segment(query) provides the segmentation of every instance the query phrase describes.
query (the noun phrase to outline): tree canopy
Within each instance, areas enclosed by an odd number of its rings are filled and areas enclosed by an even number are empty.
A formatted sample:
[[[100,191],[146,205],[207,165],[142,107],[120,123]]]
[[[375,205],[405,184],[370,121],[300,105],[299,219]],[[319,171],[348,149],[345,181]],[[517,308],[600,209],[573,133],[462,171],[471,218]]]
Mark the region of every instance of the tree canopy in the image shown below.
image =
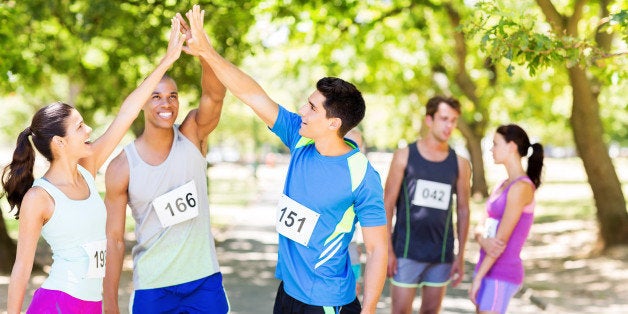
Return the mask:
[[[546,146],[575,146],[587,167],[592,186],[612,193],[595,192],[599,220],[626,221],[625,201],[621,189],[617,176],[608,157],[608,145],[628,146],[628,108],[625,91],[628,87],[628,0],[603,0],[593,3],[581,0],[492,1],[428,0],[358,1],[253,0],[249,1],[215,0],[198,2],[206,12],[205,27],[219,52],[254,76],[275,100],[292,109],[303,102],[313,88],[315,81],[324,76],[338,76],[355,83],[366,96],[368,109],[362,126],[369,148],[394,150],[400,142],[410,142],[419,135],[426,100],[437,94],[451,95],[461,100],[463,112],[456,141],[464,144],[474,166],[474,192],[486,195],[482,153],[487,149],[482,140],[499,124],[514,122],[521,124]],[[190,4],[173,0],[125,1],[91,0],[11,0],[0,3],[0,84],[0,97],[7,99],[1,132],[10,137],[25,127],[35,109],[59,99],[76,106],[89,124],[105,125],[127,94],[134,89],[165,51],[170,18],[189,9]],[[269,136],[243,105],[226,105],[218,130],[210,137],[210,144],[229,142],[259,150]],[[195,59],[184,55],[169,72],[192,107],[200,92],[200,67]],[[604,199],[615,199],[614,205],[605,205]],[[595,164],[606,164],[601,171],[595,170]],[[620,240],[627,241],[628,236],[620,232]],[[276,140],[273,147],[282,147]]]

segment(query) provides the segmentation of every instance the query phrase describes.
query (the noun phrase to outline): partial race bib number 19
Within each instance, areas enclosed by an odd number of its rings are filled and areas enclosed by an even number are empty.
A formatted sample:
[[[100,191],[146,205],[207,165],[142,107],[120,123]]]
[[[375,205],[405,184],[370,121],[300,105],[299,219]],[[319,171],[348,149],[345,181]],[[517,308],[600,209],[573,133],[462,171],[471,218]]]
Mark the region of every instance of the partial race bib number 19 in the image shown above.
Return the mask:
[[[179,187],[156,198],[152,203],[158,217],[161,223],[163,228],[170,226],[189,220],[198,216],[198,195],[196,186],[194,180],[192,180],[187,183]]]
[[[82,247],[86,253],[89,258],[89,264],[88,269],[86,274],[86,278],[103,278],[105,275],[106,253],[106,248],[107,240],[100,240],[98,241],[93,241],[82,245]]]
[[[287,195],[282,195],[279,201],[276,215],[276,228],[277,232],[290,239],[305,246],[308,246],[309,241],[320,215],[312,210],[291,199]]]

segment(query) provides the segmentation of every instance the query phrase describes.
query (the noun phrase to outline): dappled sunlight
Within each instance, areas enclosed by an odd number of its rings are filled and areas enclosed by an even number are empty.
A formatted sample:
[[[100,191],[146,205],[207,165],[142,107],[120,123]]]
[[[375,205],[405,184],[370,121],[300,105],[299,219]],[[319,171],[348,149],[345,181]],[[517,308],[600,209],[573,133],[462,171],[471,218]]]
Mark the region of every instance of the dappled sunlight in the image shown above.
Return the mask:
[[[573,313],[577,312],[618,313],[628,307],[628,300],[624,296],[628,295],[628,247],[610,249],[604,256],[591,255],[597,236],[597,225],[589,186],[577,178],[582,178],[583,170],[575,160],[550,160],[546,162],[546,178],[537,195],[536,221],[531,230],[530,237],[521,254],[524,261],[526,272],[524,287],[511,302],[509,313],[539,313],[544,308],[546,313]],[[287,166],[280,162],[272,166],[261,165],[255,170],[252,166],[235,164],[218,164],[210,167],[210,207],[212,228],[216,241],[216,248],[226,289],[232,306],[232,313],[265,313],[271,311],[278,283],[274,276],[277,259],[277,234],[274,227],[275,206],[282,190]],[[477,243],[471,239],[467,245],[465,279],[458,288],[449,288],[443,304],[443,313],[474,313],[474,307],[466,295],[478,252]],[[123,314],[133,289],[131,249],[135,240],[134,232],[126,232],[125,239],[127,252],[124,259],[119,301]],[[49,248],[41,241],[36,260],[47,269],[52,261]],[[388,282],[379,301],[377,313],[389,313],[391,301]],[[390,154],[378,154],[378,162],[374,164],[385,183]],[[26,295],[27,303],[35,289],[46,277],[46,273],[34,273]],[[472,219],[476,220],[484,209],[484,201],[472,201]],[[0,275],[0,295],[6,295],[9,277]],[[628,169],[628,160],[615,161],[620,169]],[[414,303],[415,311],[421,305],[418,293]],[[127,222],[132,230],[132,218],[128,217]],[[486,171],[491,171],[498,166],[491,165]],[[491,188],[496,182],[489,182]]]

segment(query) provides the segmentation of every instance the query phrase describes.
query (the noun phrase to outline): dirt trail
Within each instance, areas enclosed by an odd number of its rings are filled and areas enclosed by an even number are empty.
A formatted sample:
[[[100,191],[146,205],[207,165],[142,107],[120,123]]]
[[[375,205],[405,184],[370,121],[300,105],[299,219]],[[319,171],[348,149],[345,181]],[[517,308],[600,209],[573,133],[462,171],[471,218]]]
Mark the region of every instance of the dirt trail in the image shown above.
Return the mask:
[[[589,256],[598,231],[594,221],[564,220],[555,222],[537,223],[532,227],[531,236],[522,253],[526,270],[524,288],[511,302],[508,313],[628,313],[628,246],[613,249],[603,256]],[[212,216],[217,242],[217,250],[226,288],[232,307],[232,313],[270,313],[278,283],[274,276],[274,268],[277,256],[277,237],[273,227],[274,206],[284,178],[274,170],[261,168],[258,172],[259,188],[254,203],[247,206],[212,206]],[[467,245],[466,264],[467,275],[458,289],[449,288],[445,299],[442,313],[474,313],[473,307],[466,295],[470,280],[470,276],[477,257],[477,244],[472,241]],[[123,313],[127,313],[126,305],[132,288],[131,272],[132,262],[128,251],[120,288],[120,303]],[[7,299],[8,276],[0,276],[0,313],[5,313]],[[34,290],[45,279],[46,273],[36,273],[32,276],[24,304],[28,304]],[[43,265],[50,265],[51,259],[48,249],[42,239],[37,255],[37,262]],[[390,301],[387,284],[378,306],[378,313],[390,313]],[[227,168],[222,170],[214,169],[209,178],[234,175],[234,169]],[[132,234],[128,234],[128,249],[132,246]],[[413,304],[417,310],[421,301],[418,297]],[[385,170],[379,173],[385,177]]]

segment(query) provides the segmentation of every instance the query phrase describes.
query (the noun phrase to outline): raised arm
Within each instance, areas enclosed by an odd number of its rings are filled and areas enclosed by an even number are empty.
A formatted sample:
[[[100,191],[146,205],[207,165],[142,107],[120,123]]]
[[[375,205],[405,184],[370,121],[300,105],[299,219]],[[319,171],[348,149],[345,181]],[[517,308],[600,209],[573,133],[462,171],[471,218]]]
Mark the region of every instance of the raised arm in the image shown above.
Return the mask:
[[[180,23],[174,17],[171,22],[172,23],[169,42],[166,54],[152,73],[130,94],[126,98],[122,104],[118,113],[114,120],[102,136],[93,142],[92,146],[94,153],[88,157],[80,160],[80,164],[94,175],[103,164],[118,144],[133,122],[163,76],[172,64],[179,58],[185,38],[180,31]]]
[[[200,143],[206,140],[207,136],[215,129],[219,121],[226,92],[226,89],[217,77],[208,62],[201,57],[196,50],[191,49],[186,49],[186,53],[198,57],[201,64],[202,70],[201,84],[202,90],[199,106],[197,110],[192,110],[181,125],[180,129],[186,137],[196,143]],[[188,39],[192,38],[192,34],[189,25],[181,15],[177,13],[176,17],[181,25],[182,31]]]
[[[129,168],[125,153],[123,152],[109,163],[105,176],[106,193],[105,196],[105,203],[107,211],[106,230],[107,242],[105,276],[103,282],[103,300],[105,313],[119,313],[118,296],[119,283],[121,274],[125,250],[124,235],[126,216],[126,206],[128,199]]]
[[[202,59],[208,62],[215,74],[228,90],[247,105],[252,108],[257,115],[263,120],[266,125],[272,128],[276,120],[279,111],[278,104],[272,100],[257,82],[248,75],[231,63],[222,57],[213,47],[210,42],[208,37],[203,28],[204,11],[202,11],[198,5],[194,5],[192,10],[186,13],[190,25],[192,36],[187,42],[187,47],[183,47],[185,51],[197,51]]]
[[[384,206],[386,211],[387,223],[387,238],[389,243],[389,247],[387,273],[387,277],[393,277],[397,270],[396,259],[394,252],[394,248],[392,244],[392,233],[393,229],[392,222],[395,212],[396,204],[401,188],[408,157],[408,147],[397,150],[393,155],[393,156],[385,184],[384,193]]]

